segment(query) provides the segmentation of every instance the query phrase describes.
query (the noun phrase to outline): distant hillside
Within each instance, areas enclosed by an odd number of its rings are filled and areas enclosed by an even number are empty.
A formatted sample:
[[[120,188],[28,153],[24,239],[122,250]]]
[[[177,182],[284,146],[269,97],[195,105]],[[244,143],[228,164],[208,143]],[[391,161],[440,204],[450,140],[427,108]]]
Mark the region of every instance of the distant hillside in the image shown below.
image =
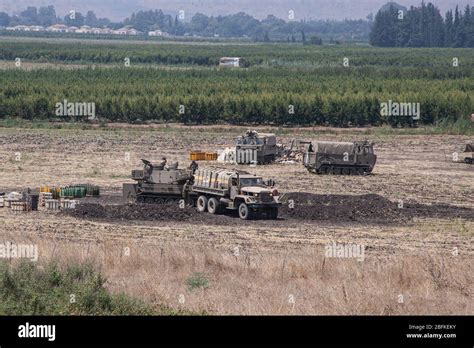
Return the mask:
[[[28,6],[45,6],[49,4],[54,5],[58,13],[63,15],[72,9],[81,12],[92,10],[100,17],[107,17],[113,20],[122,20],[127,17],[133,12],[150,9],[162,9],[166,13],[175,14],[180,10],[184,10],[187,18],[198,12],[211,15],[233,14],[242,11],[258,18],[263,18],[270,14],[286,19],[290,10],[294,11],[296,20],[305,19],[341,19],[350,18],[357,19],[364,18],[371,13],[375,14],[388,0],[262,0],[258,1],[252,0],[145,0],[138,1],[134,0],[83,0],[75,2],[64,0],[18,0],[14,1],[4,0],[0,2],[0,10],[10,13],[24,10]],[[468,4],[472,4],[472,0],[433,0],[431,1],[444,12],[458,4],[461,8]],[[399,4],[407,7],[419,4],[419,0],[397,0]]]

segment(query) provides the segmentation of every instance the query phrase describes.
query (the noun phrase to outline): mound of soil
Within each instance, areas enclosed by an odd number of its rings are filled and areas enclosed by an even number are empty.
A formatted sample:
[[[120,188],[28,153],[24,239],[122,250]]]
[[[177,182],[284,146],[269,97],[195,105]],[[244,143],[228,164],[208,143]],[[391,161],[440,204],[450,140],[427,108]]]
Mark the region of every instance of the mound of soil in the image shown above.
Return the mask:
[[[398,204],[378,195],[372,194],[356,196],[350,195],[322,195],[307,193],[292,192],[285,195],[283,200],[284,204],[280,209],[278,221],[265,221],[265,224],[273,223],[278,224],[283,220],[294,221],[325,221],[346,223],[351,222],[386,224],[392,224],[409,222],[414,217],[461,218],[470,219],[474,218],[474,209],[442,205],[426,205],[414,203],[405,203],[402,209],[398,208]],[[199,213],[195,208],[189,207],[181,208],[176,204],[165,205],[143,204],[122,204],[114,205],[102,202],[90,203],[86,201],[80,204],[74,209],[66,212],[71,215],[78,218],[107,220],[112,222],[121,221],[166,221],[189,222],[196,224],[217,224],[228,225],[233,218],[242,224],[235,212],[227,212],[223,215],[212,215],[208,213]]]
[[[205,222],[214,221],[222,216],[212,216],[209,214],[201,214],[194,208],[189,207],[181,208],[176,204],[166,205],[142,204],[104,205],[93,203],[82,203],[77,206],[76,209],[66,212],[75,217],[82,218],[97,219],[131,221],[182,221]]]
[[[287,193],[284,200],[289,203],[283,206],[281,210],[281,215],[289,218],[301,220],[323,220],[338,221],[391,222],[404,220],[408,220],[412,217],[404,210],[398,208],[397,204],[379,195],[371,194],[358,196],[348,195],[323,195],[293,192],[294,193]]]
[[[372,194],[355,196],[353,195],[323,195],[293,192],[294,193],[286,193],[284,201],[289,203],[292,199],[294,203],[293,210],[287,203],[282,207],[280,216],[300,220],[358,221],[366,223],[391,223],[406,222],[416,217],[445,218],[451,219],[453,218],[474,219],[474,209],[451,205],[437,204],[428,205],[424,204],[409,202],[405,202],[402,209],[398,207],[398,202],[393,202],[379,195]]]

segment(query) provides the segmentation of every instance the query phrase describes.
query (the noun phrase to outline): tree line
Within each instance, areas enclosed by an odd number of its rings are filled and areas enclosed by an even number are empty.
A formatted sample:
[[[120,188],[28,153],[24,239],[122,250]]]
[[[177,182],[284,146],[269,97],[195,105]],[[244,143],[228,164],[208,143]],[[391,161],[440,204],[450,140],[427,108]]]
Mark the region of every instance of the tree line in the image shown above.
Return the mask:
[[[187,124],[218,124],[323,125],[342,127],[393,124],[414,124],[411,117],[384,117],[381,112],[382,102],[420,103],[420,124],[434,124],[441,121],[455,121],[471,114],[474,103],[472,95],[473,81],[468,77],[471,70],[467,68],[440,71],[434,68],[324,68],[309,70],[282,69],[278,68],[237,70],[167,70],[148,68],[91,68],[76,70],[7,70],[1,74],[4,82],[0,87],[0,117],[16,117],[26,119],[67,120],[55,113],[55,104],[66,100],[73,103],[94,103],[97,117],[104,121],[137,123],[150,121],[163,122],[179,122]]]
[[[138,11],[121,22],[113,22],[106,18],[98,18],[93,11],[88,11],[85,15],[76,11],[73,16],[67,14],[62,17],[58,16],[52,5],[39,7],[30,6],[19,14],[11,16],[4,12],[0,12],[0,27],[23,25],[37,25],[48,26],[60,23],[78,27],[85,25],[96,27],[108,27],[112,29],[117,29],[123,26],[130,26],[144,33],[158,29],[171,35],[180,36],[221,37],[244,38],[256,41],[264,41],[297,42],[309,44],[319,44],[321,39],[332,42],[345,41],[368,41],[370,21],[362,20],[345,20],[341,21],[325,20],[303,20],[297,21],[289,19],[286,21],[269,14],[266,19],[259,20],[243,12],[235,14],[222,16],[208,16],[199,12],[189,19],[178,14],[174,15],[166,14],[161,10]]]
[[[370,34],[370,43],[375,46],[388,47],[474,47],[474,13],[472,13],[472,8],[468,5],[464,8],[464,13],[456,6],[455,11],[449,10],[443,18],[438,8],[431,3],[425,4],[423,1],[420,6],[416,7],[412,6],[409,10],[393,5],[382,9],[377,13]]]

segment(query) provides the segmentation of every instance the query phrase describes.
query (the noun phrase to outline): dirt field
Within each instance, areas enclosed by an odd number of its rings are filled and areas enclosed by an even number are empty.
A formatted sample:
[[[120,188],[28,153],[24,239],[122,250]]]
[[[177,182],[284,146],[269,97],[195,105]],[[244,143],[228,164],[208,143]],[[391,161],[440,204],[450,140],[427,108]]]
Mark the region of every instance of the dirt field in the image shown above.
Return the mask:
[[[124,291],[155,305],[162,304],[216,314],[473,314],[473,296],[474,166],[452,162],[452,152],[460,152],[470,137],[445,135],[385,135],[381,131],[368,135],[358,130],[285,130],[277,141],[288,144],[292,138],[308,140],[374,140],[378,161],[372,176],[318,176],[307,172],[301,164],[268,165],[246,170],[276,180],[280,192],[295,202],[295,209],[283,206],[278,220],[243,221],[232,215],[213,216],[197,213],[193,208],[179,209],[174,206],[129,205],[121,200],[121,184],[128,181],[131,169],[139,167],[141,158],[157,161],[164,155],[170,160],[187,166],[189,150],[213,151],[230,146],[244,128],[193,127],[171,127],[163,128],[117,128],[106,130],[48,130],[0,129],[0,191],[7,192],[46,185],[57,186],[84,182],[100,185],[102,197],[84,199],[76,210],[69,213],[40,211],[21,215],[0,207],[0,240],[39,244],[40,260],[95,260],[109,279],[108,286],[115,291]],[[325,258],[326,246],[333,244],[364,246],[364,258]]]

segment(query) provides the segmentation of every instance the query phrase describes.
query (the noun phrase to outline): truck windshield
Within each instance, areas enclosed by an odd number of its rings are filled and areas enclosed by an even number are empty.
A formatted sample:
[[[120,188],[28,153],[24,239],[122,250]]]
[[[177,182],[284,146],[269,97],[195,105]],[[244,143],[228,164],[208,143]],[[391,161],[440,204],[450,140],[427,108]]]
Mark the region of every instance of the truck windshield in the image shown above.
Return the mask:
[[[262,178],[240,178],[240,185],[244,187],[247,186],[256,186],[264,184]]]

